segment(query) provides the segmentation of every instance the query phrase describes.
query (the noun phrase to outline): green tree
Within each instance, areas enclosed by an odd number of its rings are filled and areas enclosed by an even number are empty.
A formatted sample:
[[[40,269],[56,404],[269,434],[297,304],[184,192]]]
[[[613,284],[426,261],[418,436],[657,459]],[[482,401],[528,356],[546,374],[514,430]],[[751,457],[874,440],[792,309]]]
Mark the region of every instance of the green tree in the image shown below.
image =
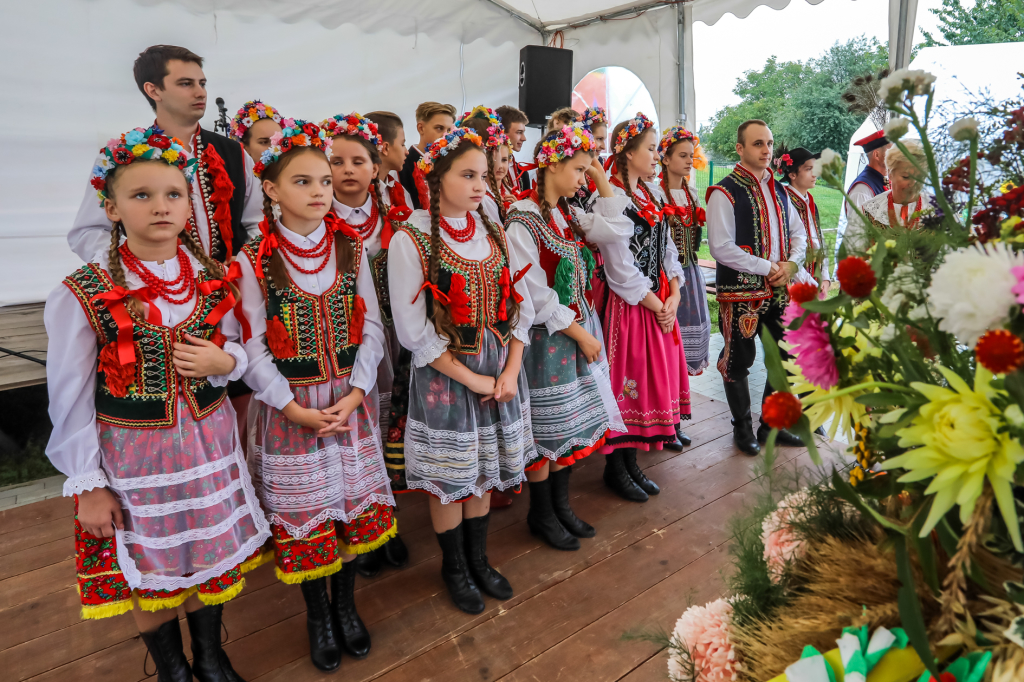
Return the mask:
[[[940,19],[939,31],[946,42],[940,41],[928,31],[921,31],[926,39],[920,46],[925,47],[951,45],[962,45],[1024,41],[1024,0],[976,0],[972,7],[966,9],[960,0],[942,0],[942,6],[929,11]]]

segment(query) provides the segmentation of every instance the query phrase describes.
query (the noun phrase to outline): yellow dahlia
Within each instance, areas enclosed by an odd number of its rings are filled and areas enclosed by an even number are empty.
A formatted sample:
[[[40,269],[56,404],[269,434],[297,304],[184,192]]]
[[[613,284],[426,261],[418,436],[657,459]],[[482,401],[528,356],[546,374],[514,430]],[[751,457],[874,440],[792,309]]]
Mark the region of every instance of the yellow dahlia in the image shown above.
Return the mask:
[[[827,432],[829,440],[835,439],[837,433],[841,434],[847,444],[854,443],[854,426],[866,415],[866,406],[856,402],[856,398],[872,389],[831,398],[827,397],[841,390],[838,385],[828,390],[823,390],[806,379],[798,366],[792,361],[783,361],[783,366],[790,374],[790,384],[794,393],[801,396],[801,400],[805,405],[811,403],[804,413],[808,417],[812,431],[832,420]]]

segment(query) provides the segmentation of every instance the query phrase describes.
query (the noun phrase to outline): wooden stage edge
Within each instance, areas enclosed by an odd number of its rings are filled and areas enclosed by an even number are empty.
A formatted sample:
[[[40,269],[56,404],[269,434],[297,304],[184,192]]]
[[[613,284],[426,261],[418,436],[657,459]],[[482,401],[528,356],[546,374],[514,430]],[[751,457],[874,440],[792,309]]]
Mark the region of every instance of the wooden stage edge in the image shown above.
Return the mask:
[[[505,603],[486,598],[487,610],[474,617],[454,608],[440,579],[440,555],[422,494],[400,495],[399,529],[410,551],[410,565],[357,583],[357,605],[374,641],[370,656],[360,661],[345,657],[338,675],[323,675],[309,663],[303,599],[298,588],[278,583],[269,564],[249,574],[245,590],[225,607],[226,649],[239,673],[249,682],[364,681],[531,681],[644,682],[667,679],[664,653],[653,642],[624,635],[669,631],[688,604],[707,602],[723,594],[723,574],[728,571],[729,519],[761,491],[757,468],[764,458],[747,458],[732,447],[728,407],[722,402],[694,394],[692,420],[684,426],[694,443],[680,453],[656,452],[639,456],[640,464],[663,491],[643,505],[620,500],[603,486],[601,456],[593,456],[574,467],[571,487],[575,512],[597,528],[597,538],[584,540],[578,552],[561,552],[541,545],[525,528],[529,492],[516,496],[512,506],[491,515],[489,556],[515,588],[515,596]],[[97,621],[80,621],[75,579],[71,500],[58,498],[0,512],[0,675],[5,681],[94,680],[133,682],[149,678],[143,668],[145,650],[130,615]],[[811,465],[804,449],[781,448],[775,466],[788,472]],[[181,620],[188,652],[188,630]]]

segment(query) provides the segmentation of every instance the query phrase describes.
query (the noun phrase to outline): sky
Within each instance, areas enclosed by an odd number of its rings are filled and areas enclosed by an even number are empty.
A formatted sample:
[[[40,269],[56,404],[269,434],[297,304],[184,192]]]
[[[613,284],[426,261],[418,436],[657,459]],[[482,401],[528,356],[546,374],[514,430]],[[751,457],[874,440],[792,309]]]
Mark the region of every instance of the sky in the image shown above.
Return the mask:
[[[802,61],[819,56],[837,41],[843,42],[861,35],[873,36],[883,43],[888,41],[888,0],[825,0],[817,5],[810,5],[802,0],[795,0],[780,12],[761,5],[743,20],[727,13],[713,27],[697,21],[694,25],[694,52],[699,64],[714,64],[713,68],[698,69],[695,74],[697,128],[704,124],[720,108],[741,101],[732,91],[737,79],[747,70],[761,68],[772,54],[784,61]],[[941,0],[918,0],[917,27],[914,44],[923,41],[922,28],[935,33],[938,21],[928,10],[941,6]]]

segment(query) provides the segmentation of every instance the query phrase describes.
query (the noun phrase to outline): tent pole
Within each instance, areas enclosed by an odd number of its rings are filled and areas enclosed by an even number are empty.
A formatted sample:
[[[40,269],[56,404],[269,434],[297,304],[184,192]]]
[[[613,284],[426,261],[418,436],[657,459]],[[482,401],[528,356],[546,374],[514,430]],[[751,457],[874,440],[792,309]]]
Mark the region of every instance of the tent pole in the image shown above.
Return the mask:
[[[693,24],[692,9],[687,2],[676,5],[677,23],[677,74],[678,102],[677,123],[691,127],[696,125],[695,106],[695,94],[693,64],[693,45],[692,32]]]
[[[513,18],[525,24],[539,33],[544,44],[546,44],[551,32],[544,29],[543,25],[539,25],[501,3],[494,0],[482,0],[508,14]]]
[[[890,0],[890,7],[889,20],[890,24],[889,41],[889,61],[891,70],[899,70],[907,67],[911,50],[911,44],[915,30],[917,6],[917,0]]]

